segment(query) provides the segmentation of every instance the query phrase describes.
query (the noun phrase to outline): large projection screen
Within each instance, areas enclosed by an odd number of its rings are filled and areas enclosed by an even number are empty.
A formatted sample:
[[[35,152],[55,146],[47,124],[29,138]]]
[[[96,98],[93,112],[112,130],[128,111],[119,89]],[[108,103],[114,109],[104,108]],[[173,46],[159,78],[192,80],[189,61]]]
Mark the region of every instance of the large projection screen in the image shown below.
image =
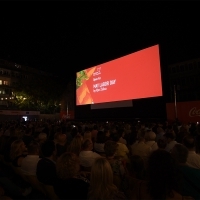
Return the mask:
[[[160,64],[159,45],[155,45],[150,47],[128,55],[119,58],[84,70],[80,71],[76,73],[76,105],[81,105],[101,103],[120,101],[162,96],[162,86]]]

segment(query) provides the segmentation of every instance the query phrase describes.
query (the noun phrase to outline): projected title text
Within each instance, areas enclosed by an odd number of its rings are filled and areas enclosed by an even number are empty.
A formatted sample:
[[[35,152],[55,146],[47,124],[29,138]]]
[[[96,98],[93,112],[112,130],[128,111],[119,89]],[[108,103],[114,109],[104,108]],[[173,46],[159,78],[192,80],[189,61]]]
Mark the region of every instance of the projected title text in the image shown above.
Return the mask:
[[[97,83],[93,84],[93,92],[99,92],[107,90],[107,87],[111,85],[115,85],[116,83],[116,79],[112,80],[110,80],[99,83]],[[95,71],[93,74],[94,79],[93,77],[93,80],[94,82],[100,80],[101,80],[101,76],[98,75],[101,75],[101,68],[98,68],[96,73]],[[99,77],[96,77],[97,76]]]

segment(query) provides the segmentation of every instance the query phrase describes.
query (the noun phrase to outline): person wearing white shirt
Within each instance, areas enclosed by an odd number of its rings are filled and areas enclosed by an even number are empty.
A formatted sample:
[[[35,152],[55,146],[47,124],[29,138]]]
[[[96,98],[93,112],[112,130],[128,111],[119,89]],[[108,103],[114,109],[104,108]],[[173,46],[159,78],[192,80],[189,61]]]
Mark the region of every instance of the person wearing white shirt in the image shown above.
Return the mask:
[[[87,168],[90,168],[94,162],[96,158],[101,157],[98,153],[92,151],[93,149],[93,143],[91,139],[87,139],[83,142],[82,146],[82,150],[79,155],[80,165]]]
[[[145,144],[146,144],[153,149],[151,150],[154,151],[158,149],[158,146],[156,140],[155,142],[156,138],[156,134],[152,131],[146,131],[145,136]]]
[[[170,131],[166,132],[164,136],[166,140],[167,144],[165,148],[166,151],[171,152],[173,148],[175,145],[176,143],[177,145],[177,141],[175,141],[176,135],[174,131]]]
[[[21,169],[21,173],[25,175],[27,175],[36,176],[36,172],[38,161],[40,160],[39,155],[39,144],[37,142],[33,141],[32,141],[28,147],[27,150],[28,148],[28,155],[22,160]]]
[[[189,135],[185,136],[183,140],[183,144],[188,150],[188,155],[186,164],[191,167],[198,169],[200,169],[200,155],[198,155],[195,151],[195,140],[193,136]]]
[[[152,148],[148,145],[145,142],[145,136],[146,130],[144,129],[140,129],[138,132],[138,139],[135,143],[131,145],[131,154],[133,155],[137,155],[141,157],[144,161],[146,167],[147,163],[149,157],[152,152]]]

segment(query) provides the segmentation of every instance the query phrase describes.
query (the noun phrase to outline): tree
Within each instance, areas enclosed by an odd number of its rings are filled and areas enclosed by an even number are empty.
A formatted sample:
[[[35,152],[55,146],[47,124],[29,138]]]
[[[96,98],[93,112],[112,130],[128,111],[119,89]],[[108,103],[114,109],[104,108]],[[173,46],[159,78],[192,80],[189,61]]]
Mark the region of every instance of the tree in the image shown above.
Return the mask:
[[[64,93],[65,89],[65,85],[63,81],[57,77],[51,76],[33,75],[26,79],[20,79],[17,84],[13,90],[15,97],[15,103],[20,109],[39,110],[43,113],[54,113],[55,111],[58,107],[60,103],[63,92]]]

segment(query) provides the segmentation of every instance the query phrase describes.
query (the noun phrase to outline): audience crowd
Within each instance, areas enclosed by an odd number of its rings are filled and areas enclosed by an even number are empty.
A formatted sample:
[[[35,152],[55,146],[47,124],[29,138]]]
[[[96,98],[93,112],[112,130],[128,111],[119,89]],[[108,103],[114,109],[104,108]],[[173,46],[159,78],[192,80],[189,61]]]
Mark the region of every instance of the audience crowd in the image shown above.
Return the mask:
[[[96,121],[91,121],[83,122],[63,120],[63,121],[54,121],[46,120],[44,121],[6,121],[0,123],[0,199],[10,200],[21,199],[72,200],[117,200],[124,199],[149,200],[160,199],[164,200],[179,199],[200,199],[200,125],[196,124],[183,124],[175,122],[171,124],[158,122],[152,123],[144,123],[137,121],[112,121],[108,122]]]

